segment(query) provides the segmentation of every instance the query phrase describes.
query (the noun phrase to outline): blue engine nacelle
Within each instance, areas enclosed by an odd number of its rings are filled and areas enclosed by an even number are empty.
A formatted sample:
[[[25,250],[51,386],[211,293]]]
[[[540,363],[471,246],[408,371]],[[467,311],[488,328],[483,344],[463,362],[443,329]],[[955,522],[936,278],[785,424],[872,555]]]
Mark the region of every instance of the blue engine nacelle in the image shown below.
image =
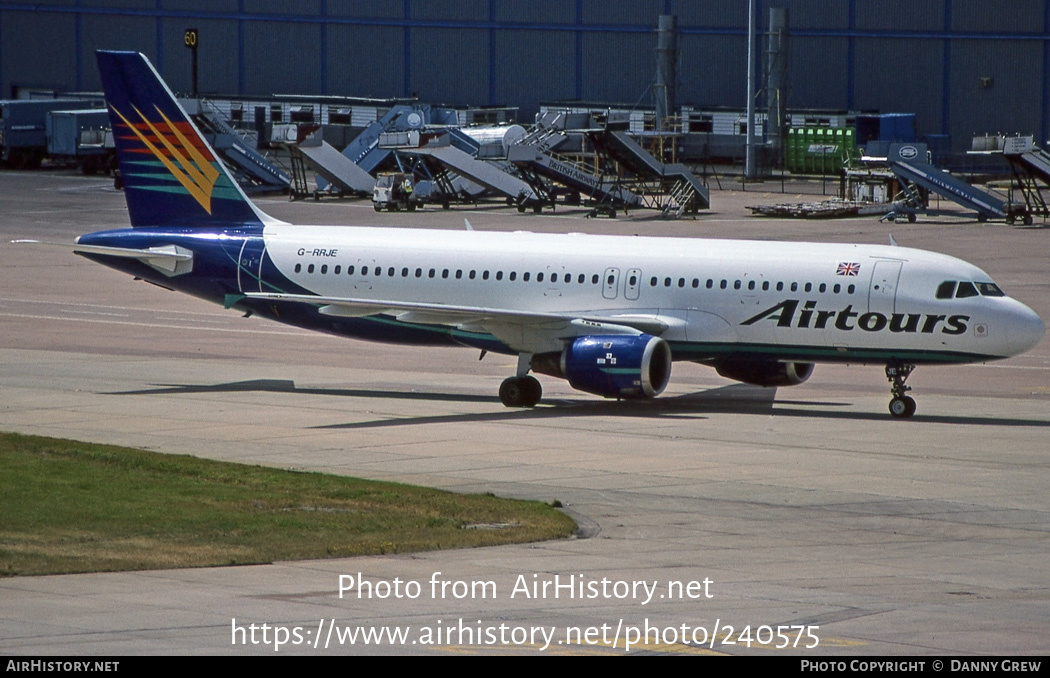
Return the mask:
[[[651,398],[662,392],[668,383],[671,369],[671,351],[666,341],[650,335],[643,334],[635,336],[605,336],[583,337],[574,340],[562,353],[535,357],[532,368],[539,372],[565,378],[574,389],[610,398]]]

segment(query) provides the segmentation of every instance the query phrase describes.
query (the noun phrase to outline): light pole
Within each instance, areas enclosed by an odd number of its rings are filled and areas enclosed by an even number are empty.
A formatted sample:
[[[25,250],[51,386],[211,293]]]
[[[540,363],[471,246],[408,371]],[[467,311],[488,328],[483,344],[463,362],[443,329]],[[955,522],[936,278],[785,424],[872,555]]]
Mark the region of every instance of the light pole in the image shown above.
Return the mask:
[[[755,112],[755,96],[753,76],[754,72],[755,16],[755,0],[748,0],[748,15],[747,78],[747,126],[745,164],[745,178],[750,180],[757,178],[756,155]]]

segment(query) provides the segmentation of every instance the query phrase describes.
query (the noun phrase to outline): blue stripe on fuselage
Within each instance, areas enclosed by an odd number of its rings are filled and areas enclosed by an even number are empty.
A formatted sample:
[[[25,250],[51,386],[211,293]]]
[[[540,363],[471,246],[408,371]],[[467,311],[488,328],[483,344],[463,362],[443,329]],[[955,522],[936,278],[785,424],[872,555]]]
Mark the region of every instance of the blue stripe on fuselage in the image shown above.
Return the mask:
[[[351,318],[323,315],[313,305],[291,302],[277,302],[249,299],[241,296],[244,291],[269,291],[303,295],[313,293],[290,280],[280,272],[265,253],[261,229],[250,226],[205,232],[191,229],[124,229],[92,233],[79,237],[78,244],[141,250],[173,245],[193,252],[193,267],[191,272],[170,277],[140,260],[94,253],[80,253],[86,258],[144,280],[219,304],[225,304],[229,294],[238,299],[232,307],[297,327],[371,341],[420,345],[469,346],[497,352],[512,353],[507,347],[493,337],[472,332],[465,332],[442,326],[400,322],[393,318],[381,316]],[[258,260],[240,259],[246,253],[262,253],[261,282]]]

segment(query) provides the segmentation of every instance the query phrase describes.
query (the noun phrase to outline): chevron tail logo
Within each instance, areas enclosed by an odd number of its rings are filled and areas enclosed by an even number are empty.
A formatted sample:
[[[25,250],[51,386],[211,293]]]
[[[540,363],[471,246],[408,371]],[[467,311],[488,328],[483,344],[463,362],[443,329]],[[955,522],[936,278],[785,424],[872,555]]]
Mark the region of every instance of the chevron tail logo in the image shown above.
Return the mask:
[[[211,200],[220,172],[214,165],[215,160],[205,147],[195,144],[196,134],[188,123],[174,124],[158,107],[154,107],[164,123],[150,121],[137,107],[131,106],[141,122],[133,123],[113,106],[114,111],[142,143],[146,150],[137,149],[133,152],[151,153],[201,206],[208,214],[212,213]]]

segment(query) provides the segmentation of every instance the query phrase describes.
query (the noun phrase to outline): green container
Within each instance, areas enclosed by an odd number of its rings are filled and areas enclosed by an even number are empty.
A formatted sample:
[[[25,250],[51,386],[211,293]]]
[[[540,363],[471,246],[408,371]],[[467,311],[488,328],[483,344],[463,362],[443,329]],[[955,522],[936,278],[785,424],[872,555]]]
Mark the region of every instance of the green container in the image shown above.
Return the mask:
[[[846,163],[860,155],[855,144],[855,131],[851,128],[832,128],[824,126],[810,125],[789,128],[785,160],[786,167],[790,172],[829,175],[837,175]]]
[[[793,172],[799,172],[799,160],[800,156],[799,149],[801,134],[799,128],[789,128],[787,132],[787,139],[785,151],[785,166],[788,171]]]

